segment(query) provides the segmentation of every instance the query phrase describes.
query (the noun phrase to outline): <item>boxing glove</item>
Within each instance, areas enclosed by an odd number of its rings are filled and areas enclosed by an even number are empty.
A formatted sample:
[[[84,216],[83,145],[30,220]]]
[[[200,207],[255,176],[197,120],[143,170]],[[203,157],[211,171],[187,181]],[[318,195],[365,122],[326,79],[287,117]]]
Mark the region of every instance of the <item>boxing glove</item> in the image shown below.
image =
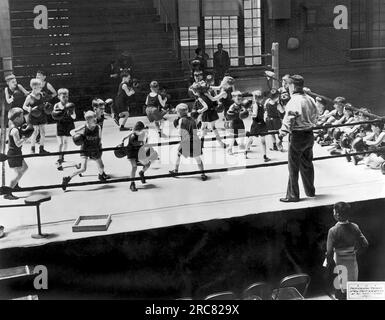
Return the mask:
[[[73,139],[74,144],[78,146],[82,146],[84,143],[85,142],[85,138],[83,134],[76,134],[72,137]]]
[[[19,129],[19,133],[21,138],[27,138],[27,139],[31,137],[34,131],[34,129],[32,125],[24,124]]]
[[[53,111],[53,107],[54,108],[52,104],[48,102],[47,101],[44,105],[44,113],[47,115],[51,115]]]
[[[64,118],[66,111],[67,110],[61,109],[57,110],[54,110],[51,115],[53,119],[53,120],[57,121],[61,121]]]

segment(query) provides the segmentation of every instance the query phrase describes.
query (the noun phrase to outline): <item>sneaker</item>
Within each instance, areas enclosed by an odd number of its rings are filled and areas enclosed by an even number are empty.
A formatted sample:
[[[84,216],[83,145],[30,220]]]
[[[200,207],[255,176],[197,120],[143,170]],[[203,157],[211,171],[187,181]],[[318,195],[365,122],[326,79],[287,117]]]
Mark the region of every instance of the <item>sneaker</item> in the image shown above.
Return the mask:
[[[264,162],[266,163],[271,161],[271,159],[266,156],[264,156]]]
[[[63,171],[63,167],[62,164],[64,161],[60,159],[56,162],[57,170],[59,171]]]
[[[168,172],[173,176],[176,176],[178,173],[178,171],[174,170],[172,170]]]
[[[346,155],[346,159],[348,163],[352,162],[352,158],[348,152],[346,152],[345,155]]]
[[[135,182],[132,182],[130,186],[130,190],[133,192],[137,192],[138,190],[136,187]]]
[[[356,156],[352,156],[352,160],[354,165],[357,166],[360,161],[360,159]]]
[[[43,146],[40,146],[39,149],[39,154],[48,154],[51,152],[46,151]]]
[[[207,181],[208,177],[204,174],[201,175],[201,180],[203,181]]]
[[[139,175],[141,179],[142,184],[146,184],[146,179],[145,178],[144,171],[140,171],[139,174]]]
[[[62,183],[62,187],[63,191],[66,191],[68,185],[71,180],[71,177],[64,177]]]
[[[104,172],[103,171],[102,177],[103,175],[104,179],[108,180],[112,178]]]
[[[15,196],[11,193],[10,193],[6,195],[4,195],[4,199],[7,200],[16,201],[14,200],[19,200],[19,198]]]
[[[104,182],[108,181],[107,180],[107,178],[103,175],[105,174],[101,174],[101,176],[99,173],[98,177],[99,181]]]
[[[279,151],[277,145],[278,144],[273,144],[273,148],[270,150],[275,151]]]
[[[36,148],[35,147],[31,147],[31,154],[35,154],[36,152]]]
[[[118,130],[123,131],[130,131],[130,129],[123,126],[120,126],[120,129]]]

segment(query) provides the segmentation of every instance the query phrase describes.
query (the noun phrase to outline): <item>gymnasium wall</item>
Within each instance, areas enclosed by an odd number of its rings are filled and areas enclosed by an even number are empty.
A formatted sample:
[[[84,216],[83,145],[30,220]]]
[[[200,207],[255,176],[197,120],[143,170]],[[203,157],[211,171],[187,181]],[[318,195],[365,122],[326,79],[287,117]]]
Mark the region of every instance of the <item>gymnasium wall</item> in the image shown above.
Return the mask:
[[[287,0],[291,2],[291,18],[274,20],[269,19],[268,10],[265,10],[265,48],[271,48],[271,42],[280,42],[280,64],[282,69],[297,70],[303,68],[311,68],[346,64],[349,60],[350,38],[350,30],[336,30],[333,26],[333,21],[336,16],[333,12],[336,5],[346,5],[350,13],[351,0]],[[298,38],[300,44],[298,49],[290,50],[286,47],[290,37]]]

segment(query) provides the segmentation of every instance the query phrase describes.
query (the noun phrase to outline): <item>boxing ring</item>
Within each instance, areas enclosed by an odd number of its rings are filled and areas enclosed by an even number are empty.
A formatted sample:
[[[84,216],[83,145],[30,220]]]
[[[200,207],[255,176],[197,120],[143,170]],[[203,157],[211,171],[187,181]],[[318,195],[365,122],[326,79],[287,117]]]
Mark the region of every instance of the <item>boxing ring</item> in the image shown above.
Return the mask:
[[[43,232],[49,235],[46,239],[32,239],[30,235],[36,231],[36,218],[29,208],[9,208],[1,210],[1,224],[6,226],[6,237],[0,240],[0,249],[41,245],[48,243],[148,230],[207,221],[226,219],[264,213],[332,205],[338,201],[355,202],[363,200],[380,199],[385,196],[385,185],[384,176],[378,171],[369,169],[364,166],[355,166],[346,162],[345,156],[330,156],[326,150],[318,145],[314,147],[317,198],[304,200],[298,203],[284,204],[279,202],[279,198],[285,194],[288,175],[287,168],[287,153],[269,151],[272,162],[264,164],[259,148],[254,147],[249,155],[249,159],[245,159],[242,152],[230,157],[224,149],[218,148],[214,138],[207,137],[203,154],[205,171],[209,178],[205,183],[201,181],[195,163],[186,159],[182,161],[181,171],[176,178],[167,173],[173,167],[178,145],[177,131],[172,124],[173,116],[171,116],[165,127],[168,137],[160,140],[151,129],[149,143],[157,149],[160,156],[160,161],[156,161],[147,173],[147,185],[138,185],[139,192],[133,194],[129,190],[130,178],[124,178],[129,174],[130,167],[126,159],[116,159],[113,152],[117,148],[106,148],[103,157],[107,172],[113,178],[106,183],[98,182],[96,167],[92,163],[85,177],[75,178],[66,193],[60,189],[62,176],[72,171],[79,158],[78,151],[73,144],[66,156],[65,173],[58,173],[54,165],[55,153],[42,157],[38,155],[25,156],[30,169],[22,181],[22,189],[17,194],[21,199],[14,204],[23,203],[23,197],[39,194],[51,196],[52,201],[43,204],[41,216]],[[82,215],[104,215],[111,214],[112,222],[107,232],[73,233],[71,228],[77,218]],[[106,121],[103,133],[103,146],[116,146],[126,134],[117,131],[112,119]],[[56,150],[55,125],[48,125],[47,149],[51,151]],[[145,118],[130,118],[130,126],[140,119],[146,123]],[[0,206],[8,206],[10,202],[0,199]],[[244,124],[249,128],[251,119],[247,119]],[[218,120],[220,130],[223,124]],[[283,145],[287,150],[287,141]]]

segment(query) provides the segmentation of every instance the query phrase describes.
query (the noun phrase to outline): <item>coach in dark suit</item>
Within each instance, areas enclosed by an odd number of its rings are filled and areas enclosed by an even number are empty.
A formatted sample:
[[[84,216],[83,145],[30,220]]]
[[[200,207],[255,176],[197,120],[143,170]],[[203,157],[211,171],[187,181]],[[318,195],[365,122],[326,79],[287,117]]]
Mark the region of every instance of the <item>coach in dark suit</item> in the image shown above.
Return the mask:
[[[218,51],[214,53],[213,60],[214,73],[215,83],[218,86],[228,71],[230,67],[230,59],[229,55],[227,51],[223,50],[223,46],[222,44],[218,44]]]
[[[315,197],[313,156],[314,136],[312,128],[317,124],[318,113],[315,102],[313,98],[304,93],[304,78],[298,75],[290,76],[289,83],[289,87],[291,99],[286,106],[286,112],[280,132],[280,137],[282,138],[289,133],[288,167],[289,169],[289,179],[286,197],[279,200],[283,202],[298,202],[300,198],[299,186],[298,181],[300,172],[306,195],[309,197]]]

